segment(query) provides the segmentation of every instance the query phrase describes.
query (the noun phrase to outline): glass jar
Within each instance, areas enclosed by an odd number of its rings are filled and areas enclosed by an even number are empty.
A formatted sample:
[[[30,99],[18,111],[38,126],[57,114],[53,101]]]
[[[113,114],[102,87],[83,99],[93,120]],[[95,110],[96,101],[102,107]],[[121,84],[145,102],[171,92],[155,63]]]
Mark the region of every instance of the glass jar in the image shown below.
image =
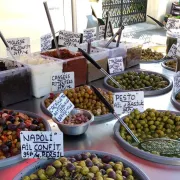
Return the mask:
[[[171,29],[171,33],[170,31],[167,31],[166,36],[167,36],[166,47],[166,54],[168,54],[169,50],[170,50],[172,45],[175,44],[177,44],[177,39],[180,38],[180,30],[178,29]]]

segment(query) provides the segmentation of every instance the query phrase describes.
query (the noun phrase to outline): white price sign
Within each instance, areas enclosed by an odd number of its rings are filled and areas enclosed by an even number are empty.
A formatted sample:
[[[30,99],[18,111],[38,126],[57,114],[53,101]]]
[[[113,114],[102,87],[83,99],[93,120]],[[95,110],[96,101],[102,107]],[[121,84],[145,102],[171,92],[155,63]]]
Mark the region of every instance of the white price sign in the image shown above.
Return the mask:
[[[30,38],[28,37],[24,37],[26,38],[13,38],[7,39],[7,42],[13,55],[16,56],[26,55],[31,53]],[[10,57],[11,57],[11,56],[8,50],[7,51],[7,56]]]
[[[174,92],[177,93],[180,89],[180,74],[177,74],[174,78]]]
[[[94,41],[95,39],[96,41],[96,35],[97,31],[96,33],[96,27],[92,28],[89,28],[83,31],[83,43],[88,42],[88,40]]]
[[[137,92],[126,92],[114,93],[113,100],[114,98],[114,109],[117,114],[128,114],[135,109],[137,109],[141,112],[145,111],[144,110],[144,93],[143,91],[139,91]]]
[[[166,25],[166,27],[169,29],[180,29],[180,19],[170,18],[169,17]]]
[[[168,57],[174,57],[172,58],[176,57],[177,48],[176,44],[173,44],[170,49],[168,53]]]
[[[177,45],[177,50],[176,54],[179,58],[180,56],[180,41]]]
[[[51,33],[47,34],[43,36],[42,35],[40,41],[41,39],[41,52],[43,52],[49,50],[52,46],[52,41],[51,43],[52,39]]]
[[[54,117],[60,122],[62,122],[70,113],[74,108],[74,106],[70,100],[64,95],[66,94],[61,93],[53,102],[47,109],[48,109],[48,110],[53,116]]]
[[[59,39],[58,43],[59,45],[63,45],[69,47],[67,46],[71,47],[70,46],[74,47],[78,47],[79,43],[80,45],[81,34],[79,33],[75,33],[68,31],[59,31]]]
[[[100,25],[99,28],[99,33],[98,34],[99,40],[104,39],[105,29],[105,25]],[[107,37],[112,37],[112,33],[109,25],[108,24],[107,31]]]
[[[75,87],[74,72],[55,72],[54,74],[53,72],[52,79],[52,91],[62,91],[66,89],[74,88]]]
[[[109,70],[110,74],[114,73],[118,73],[119,72],[124,71],[124,67],[123,58],[121,57],[114,57],[116,58],[112,58],[108,59]]]
[[[23,159],[35,158],[44,159],[56,159],[62,156],[64,156],[63,136],[62,132],[42,131],[22,131],[20,132],[21,150],[21,155]]]

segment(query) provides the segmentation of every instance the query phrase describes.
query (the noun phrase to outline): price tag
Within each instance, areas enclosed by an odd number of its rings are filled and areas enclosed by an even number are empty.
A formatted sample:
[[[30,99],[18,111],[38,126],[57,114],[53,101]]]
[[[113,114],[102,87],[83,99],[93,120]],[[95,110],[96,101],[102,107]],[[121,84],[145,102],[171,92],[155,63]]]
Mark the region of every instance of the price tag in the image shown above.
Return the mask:
[[[63,136],[62,132],[43,131],[22,131],[20,132],[21,150],[21,155],[23,159],[35,158],[44,159],[56,159],[62,156],[64,156],[63,137]]]
[[[177,48],[176,44],[173,44],[170,49],[168,53],[168,57],[174,57],[172,58],[176,57]]]
[[[66,89],[74,88],[75,87],[74,72],[55,72],[54,74],[53,72],[52,79],[52,91],[62,91]]]
[[[168,20],[166,26],[168,29],[180,29],[180,19],[168,18]]]
[[[174,93],[177,93],[180,89],[180,74],[178,73],[177,73],[174,78]]]
[[[144,110],[144,93],[143,91],[139,91],[137,92],[125,92],[115,93],[113,97],[114,101],[114,109],[117,114],[128,114],[135,109],[137,109],[141,112],[145,111]]]
[[[7,42],[13,55],[16,56],[26,55],[31,53],[30,38],[28,37],[24,37],[26,38],[13,38],[7,39]],[[12,56],[10,54],[7,50],[7,56],[10,57]]]
[[[101,25],[100,27],[99,25],[99,32],[98,36],[100,40],[103,39],[104,39],[105,29],[105,25]],[[112,37],[112,35],[110,27],[108,25],[107,30],[107,37]]]
[[[121,57],[114,57],[116,58],[112,58],[108,59],[109,70],[110,74],[114,73],[118,73],[119,72],[124,71],[124,67],[123,58]]]
[[[48,34],[47,34],[43,36],[41,36],[41,52],[43,52],[49,50],[52,46],[52,41],[51,43],[52,39],[51,33],[50,33]]]
[[[180,41],[177,45],[177,49],[176,56],[180,57]]]
[[[92,28],[89,28],[83,31],[83,43],[88,42],[88,40],[94,41],[95,39],[96,41],[96,27]]]
[[[80,45],[81,34],[79,33],[75,33],[68,31],[59,31],[59,39],[58,43],[59,45],[63,45],[68,47],[69,46],[78,47],[79,43]]]
[[[47,109],[48,109],[48,110],[53,116],[54,117],[60,122],[62,122],[70,113],[74,108],[74,106],[70,100],[64,95],[66,94],[61,93],[53,102]]]

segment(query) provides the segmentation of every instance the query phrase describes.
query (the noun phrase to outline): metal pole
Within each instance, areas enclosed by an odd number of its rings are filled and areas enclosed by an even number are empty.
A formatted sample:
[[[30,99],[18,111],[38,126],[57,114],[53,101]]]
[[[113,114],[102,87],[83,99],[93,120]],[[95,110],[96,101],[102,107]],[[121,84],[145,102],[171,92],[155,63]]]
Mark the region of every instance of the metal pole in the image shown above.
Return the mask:
[[[77,32],[77,17],[76,4],[76,0],[71,0],[71,4],[72,16],[72,30],[73,32]]]

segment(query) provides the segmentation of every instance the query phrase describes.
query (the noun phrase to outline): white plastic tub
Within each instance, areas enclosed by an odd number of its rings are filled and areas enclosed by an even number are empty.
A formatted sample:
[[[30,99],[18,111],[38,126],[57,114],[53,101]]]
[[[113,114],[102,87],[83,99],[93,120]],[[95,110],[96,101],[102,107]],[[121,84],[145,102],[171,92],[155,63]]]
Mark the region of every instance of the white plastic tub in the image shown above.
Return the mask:
[[[31,73],[32,88],[33,94],[36,98],[39,98],[51,92],[51,77],[54,72],[62,72],[63,64],[64,63],[60,61],[56,61],[56,59],[50,57],[46,57],[38,54],[32,54],[30,55],[21,57],[18,61],[23,62],[21,63],[26,64],[30,67]]]

